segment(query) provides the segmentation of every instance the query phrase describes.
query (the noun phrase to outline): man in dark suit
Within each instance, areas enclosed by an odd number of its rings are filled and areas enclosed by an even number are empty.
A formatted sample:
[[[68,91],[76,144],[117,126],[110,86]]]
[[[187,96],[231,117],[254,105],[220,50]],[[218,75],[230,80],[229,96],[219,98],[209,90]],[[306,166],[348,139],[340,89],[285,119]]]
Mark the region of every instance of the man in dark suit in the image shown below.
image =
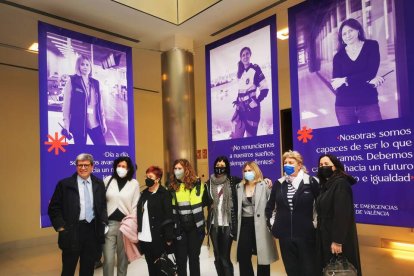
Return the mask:
[[[62,251],[62,275],[74,275],[79,258],[80,260],[80,276],[86,276],[93,275],[94,271],[94,263],[97,258],[97,253],[104,242],[104,234],[105,226],[108,222],[107,215],[105,190],[103,182],[92,174],[94,161],[92,155],[84,153],[77,156],[76,161],[77,172],[70,177],[63,179],[59,181],[49,204],[48,213],[53,226],[58,233],[58,241],[59,247]]]

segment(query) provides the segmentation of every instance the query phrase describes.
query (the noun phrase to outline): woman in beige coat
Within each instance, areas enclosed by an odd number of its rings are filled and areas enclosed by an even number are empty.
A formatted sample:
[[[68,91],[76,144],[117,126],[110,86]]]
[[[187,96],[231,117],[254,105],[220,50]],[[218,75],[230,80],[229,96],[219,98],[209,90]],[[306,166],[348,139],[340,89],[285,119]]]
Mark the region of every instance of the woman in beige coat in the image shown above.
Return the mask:
[[[255,162],[246,162],[243,168],[243,181],[237,185],[238,211],[238,228],[237,235],[238,239],[237,248],[237,259],[239,263],[240,276],[253,276],[254,274],[251,258],[254,251],[257,256],[257,276],[270,276],[270,264],[274,262],[278,259],[278,255],[275,242],[267,227],[265,212],[266,203],[270,194],[271,190],[263,180],[263,176],[261,170]]]

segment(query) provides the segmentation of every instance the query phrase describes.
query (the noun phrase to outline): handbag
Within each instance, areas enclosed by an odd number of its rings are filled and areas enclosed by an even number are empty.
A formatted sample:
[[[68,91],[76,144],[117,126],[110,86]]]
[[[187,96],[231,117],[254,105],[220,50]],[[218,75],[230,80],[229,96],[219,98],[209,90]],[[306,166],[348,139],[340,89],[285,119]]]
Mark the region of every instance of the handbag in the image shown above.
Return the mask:
[[[171,256],[173,256],[172,259],[168,257],[167,253],[163,253],[154,263],[155,264],[158,266],[163,275],[172,276],[176,276],[177,274],[177,268],[176,261],[174,255]]]
[[[334,255],[330,260],[323,270],[323,276],[357,276],[357,270],[348,260],[348,259],[341,254],[340,254],[336,256]]]

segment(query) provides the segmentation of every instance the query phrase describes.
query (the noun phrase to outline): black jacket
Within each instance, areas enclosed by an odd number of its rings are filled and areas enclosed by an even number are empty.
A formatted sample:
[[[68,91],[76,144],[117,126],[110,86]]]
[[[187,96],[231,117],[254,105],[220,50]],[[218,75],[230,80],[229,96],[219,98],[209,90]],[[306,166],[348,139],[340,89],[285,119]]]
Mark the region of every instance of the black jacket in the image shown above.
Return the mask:
[[[317,239],[317,248],[320,264],[320,270],[324,267],[331,257],[331,242],[342,244],[343,255],[358,269],[358,275],[362,275],[361,270],[357,232],[354,213],[353,196],[351,185],[357,182],[351,177],[338,175],[334,175],[323,185],[321,193],[317,200],[316,205],[318,216]]]
[[[62,227],[66,230],[59,232],[58,244],[60,249],[70,249],[75,250],[79,249],[79,230],[78,225],[80,213],[80,200],[77,179],[77,175],[75,172],[71,177],[60,180],[57,185],[48,207],[48,214],[52,223],[52,224],[56,231]],[[93,175],[91,175],[93,195],[93,199],[95,218],[95,232],[99,243],[104,243],[105,239],[104,232],[105,225],[108,223],[106,201],[104,182]]]
[[[233,238],[233,240],[237,240],[237,206],[238,208],[237,199],[237,194],[236,185],[241,182],[241,179],[237,177],[231,176],[230,175],[229,180],[230,180],[231,194],[233,206],[232,210],[230,212],[231,216],[231,220],[229,223],[231,234]],[[209,233],[210,233],[212,222],[214,219],[214,211],[211,205],[213,202],[213,200],[211,192],[211,186],[210,179],[209,179],[206,184],[207,191],[210,205],[209,203],[208,209],[207,228]]]
[[[146,189],[142,192],[137,205],[137,210],[138,232],[142,231],[143,207],[146,201],[148,202],[147,207],[152,239],[152,245],[154,251],[158,251],[156,256],[158,256],[165,252],[166,242],[174,239],[173,233],[172,204],[171,194],[162,186],[160,185],[156,193],[153,194]]]
[[[276,207],[276,214],[275,221],[272,228],[272,233],[275,238],[302,238],[310,240],[315,240],[315,229],[313,223],[313,218],[314,202],[318,196],[320,191],[318,181],[314,178],[304,173],[304,179],[300,184],[293,198],[293,211],[291,211],[287,198],[288,184],[285,179],[281,184],[279,180],[275,181],[273,185],[271,194],[268,201],[265,212],[267,219],[271,218],[274,210]],[[310,180],[303,181],[307,178]]]

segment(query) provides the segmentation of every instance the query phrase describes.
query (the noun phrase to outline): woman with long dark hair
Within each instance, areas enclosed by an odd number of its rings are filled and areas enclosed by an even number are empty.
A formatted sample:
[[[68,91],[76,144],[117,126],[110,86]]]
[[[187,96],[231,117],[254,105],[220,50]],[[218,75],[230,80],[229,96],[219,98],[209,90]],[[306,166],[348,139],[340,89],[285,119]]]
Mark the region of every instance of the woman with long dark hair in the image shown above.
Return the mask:
[[[226,156],[218,156],[214,162],[214,173],[212,174],[207,182],[207,189],[210,200],[213,203],[209,206],[208,215],[208,232],[210,236],[213,247],[215,260],[214,262],[218,276],[227,276],[234,275],[234,269],[230,257],[232,241],[237,239],[237,198],[236,185],[242,180],[238,177],[232,176],[230,174],[230,165]]]
[[[237,98],[233,103],[236,107],[236,109],[231,121],[232,121],[233,126],[231,138],[242,138],[246,135],[248,137],[255,136],[257,135],[258,127],[260,120],[260,110],[261,112],[260,104],[267,95],[269,91],[265,77],[259,65],[250,63],[250,59],[252,54],[250,47],[243,47],[240,52],[240,60],[238,64],[237,81],[238,79],[238,94]],[[257,97],[256,93],[257,89],[259,89],[260,93]]]
[[[173,164],[168,188],[172,195],[173,214],[175,235],[174,246],[177,263],[178,273],[179,276],[187,276],[187,259],[189,263],[190,276],[200,276],[200,262],[199,257],[203,240],[205,236],[205,222],[203,208],[209,205],[209,201],[205,186],[197,176],[189,161],[185,159],[178,159]]]
[[[345,172],[344,166],[336,156],[329,154],[324,154],[319,159],[318,179],[320,179],[321,189],[321,193],[316,201],[317,219],[318,217],[317,230],[317,253],[320,264],[320,273],[324,267],[334,255],[341,254],[347,258],[355,267],[358,271],[358,275],[362,275],[359,251],[359,247],[355,219],[352,186],[357,182],[354,178]]]
[[[377,75],[380,63],[380,55],[378,42],[374,40],[369,40],[365,38],[364,31],[360,23],[355,19],[350,18],[344,21],[341,25],[338,32],[338,51],[335,55],[333,61],[333,77],[331,81],[332,88],[336,91],[336,95],[335,110],[339,125],[344,125],[382,120],[380,109],[378,102],[378,94],[377,87],[381,85],[384,81],[383,77]]]
[[[125,250],[125,245],[123,239],[123,234],[120,229],[123,219],[128,216],[136,217],[137,211],[137,205],[140,194],[138,181],[132,178],[135,172],[135,166],[129,157],[118,157],[113,164],[113,175],[105,178],[104,181],[106,192],[108,220],[108,225],[109,229],[105,236],[105,243],[103,247],[104,262],[103,267],[103,272],[104,276],[110,276],[114,275],[115,259],[115,254],[117,257],[117,275],[127,275],[128,259]]]

